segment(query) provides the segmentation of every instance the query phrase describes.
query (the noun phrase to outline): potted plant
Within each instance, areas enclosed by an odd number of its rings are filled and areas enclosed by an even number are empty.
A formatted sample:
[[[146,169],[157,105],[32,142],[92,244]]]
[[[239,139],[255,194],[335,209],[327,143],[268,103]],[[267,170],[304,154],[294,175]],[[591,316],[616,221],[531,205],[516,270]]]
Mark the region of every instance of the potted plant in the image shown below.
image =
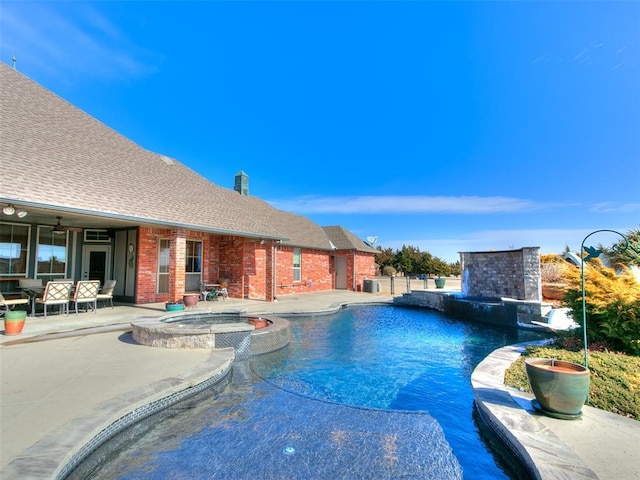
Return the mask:
[[[183,297],[183,302],[185,307],[196,307],[198,303],[199,294],[185,294]]]
[[[572,419],[579,418],[582,414],[582,407],[587,399],[590,381],[590,370],[585,366],[562,360],[539,358],[526,358],[525,363],[526,373],[535,398],[532,402],[534,408],[549,416],[564,419]]]
[[[445,277],[452,274],[452,267],[443,260],[439,258],[434,257],[431,262],[429,269],[431,273],[435,274],[435,284],[436,288],[441,289],[445,287],[446,279]]]
[[[10,310],[5,312],[4,319],[5,335],[16,335],[21,333],[23,329],[26,320],[27,312],[22,310],[16,310],[12,311]]]

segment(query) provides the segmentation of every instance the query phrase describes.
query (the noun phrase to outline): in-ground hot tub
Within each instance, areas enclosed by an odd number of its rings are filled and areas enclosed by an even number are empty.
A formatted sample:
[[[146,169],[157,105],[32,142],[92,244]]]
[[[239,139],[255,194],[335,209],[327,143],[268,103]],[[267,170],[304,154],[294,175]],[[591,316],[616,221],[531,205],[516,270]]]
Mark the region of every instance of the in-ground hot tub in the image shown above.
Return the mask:
[[[136,321],[132,322],[134,340],[143,345],[165,348],[219,348],[234,347],[236,358],[241,359],[277,350],[287,345],[292,337],[289,320],[272,316],[247,316],[239,314],[181,313],[165,315],[156,321]]]

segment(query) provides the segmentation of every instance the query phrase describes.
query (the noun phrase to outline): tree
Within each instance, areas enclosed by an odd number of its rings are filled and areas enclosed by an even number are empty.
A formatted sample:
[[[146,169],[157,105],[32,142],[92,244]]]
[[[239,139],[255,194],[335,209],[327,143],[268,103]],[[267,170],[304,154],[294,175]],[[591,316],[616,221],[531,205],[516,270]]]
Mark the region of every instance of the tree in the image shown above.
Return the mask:
[[[375,261],[380,268],[381,271],[383,271],[385,266],[386,267],[390,266],[393,267],[394,263],[395,256],[392,248],[388,248],[384,249],[380,246],[377,247],[378,252],[375,257]]]
[[[403,245],[402,249],[396,252],[395,257],[395,261],[394,263],[398,271],[402,271],[410,274],[416,272],[419,263],[419,259],[421,254],[419,248],[416,247]]]
[[[433,257],[430,253],[426,252],[421,252],[417,261],[416,266],[415,273],[422,274],[427,274],[431,273],[433,266]]]
[[[447,276],[450,270],[449,265],[443,260],[437,257],[434,257],[432,265],[432,271],[430,272],[438,276]]]
[[[450,276],[457,276],[461,275],[461,265],[459,260],[454,263],[449,263],[449,271],[447,275]]]
[[[460,262],[448,263],[438,257],[434,257],[430,252],[421,252],[418,247],[403,245],[402,249],[394,251],[390,248],[382,248],[382,246],[377,246],[378,253],[376,255],[375,260],[383,275],[387,275],[391,272],[401,271],[407,274],[432,274],[440,276],[456,276],[461,274]]]
[[[632,265],[640,267],[640,229],[636,229],[625,233],[628,241],[628,247],[624,250],[626,243],[622,238],[610,248],[601,247],[604,254],[610,262],[611,266],[630,266]]]

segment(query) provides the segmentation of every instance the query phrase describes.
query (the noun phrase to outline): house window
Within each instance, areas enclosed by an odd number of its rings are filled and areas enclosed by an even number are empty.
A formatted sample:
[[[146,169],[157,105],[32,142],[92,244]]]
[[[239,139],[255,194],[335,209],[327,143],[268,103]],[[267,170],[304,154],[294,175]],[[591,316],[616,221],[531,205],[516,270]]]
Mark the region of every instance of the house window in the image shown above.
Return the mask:
[[[198,241],[186,240],[186,254],[185,277],[185,291],[190,292],[195,292],[199,291],[199,287],[202,277],[202,242]]]
[[[294,248],[293,253],[293,282],[301,282],[301,248]]]
[[[158,293],[168,293],[170,253],[170,241],[167,239],[161,239],[159,242],[158,265],[158,284],[157,289]]]
[[[84,242],[106,242],[110,241],[109,231],[105,230],[85,229],[84,232]]]
[[[28,248],[29,243],[30,227],[26,225],[4,223],[0,223],[0,276],[14,276],[27,277],[27,270]]]
[[[67,250],[68,232],[54,232],[51,227],[38,227],[38,238],[36,254],[36,278],[40,278],[44,281],[66,278],[67,264]]]

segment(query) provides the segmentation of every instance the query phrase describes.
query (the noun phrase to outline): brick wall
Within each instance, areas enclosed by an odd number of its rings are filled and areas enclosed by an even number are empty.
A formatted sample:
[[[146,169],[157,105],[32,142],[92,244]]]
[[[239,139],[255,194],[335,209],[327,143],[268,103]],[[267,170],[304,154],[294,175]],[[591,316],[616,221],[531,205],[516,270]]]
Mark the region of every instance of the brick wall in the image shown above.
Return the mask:
[[[462,292],[469,297],[510,298],[520,300],[530,300],[537,301],[541,300],[540,258],[538,247],[528,247],[517,250],[485,252],[461,252],[461,265],[463,274],[462,283]]]
[[[185,290],[185,276],[186,254],[186,246],[187,232],[184,230],[172,230],[170,240],[169,284],[169,301],[178,301],[182,300]]]
[[[230,297],[237,298],[245,298],[244,269],[245,265],[250,266],[250,263],[244,261],[244,255],[246,239],[232,236],[221,236],[219,243],[219,265],[218,270],[219,278],[225,278],[229,279],[229,283],[228,292]]]
[[[340,251],[336,253],[336,257],[346,257],[347,290],[363,291],[363,284],[365,279],[371,279],[375,278],[375,254],[371,254],[363,252],[352,251]]]
[[[160,297],[156,294],[157,286],[157,275],[156,273],[158,261],[158,238],[169,238],[170,234],[169,230],[163,230],[144,228],[140,227],[138,234],[138,252],[136,282],[136,292],[135,303],[142,303],[163,302],[168,301],[168,294]]]
[[[254,299],[268,299],[267,295],[268,271],[272,271],[272,267],[267,269],[271,256],[266,253],[271,250],[272,246],[252,241],[245,243],[244,253],[245,257],[243,262],[244,272],[243,281],[244,279],[243,298]]]
[[[329,290],[333,288],[333,271],[330,256],[330,252],[301,248],[301,279],[298,283],[293,281],[293,247],[283,246],[278,246],[276,254],[276,277],[275,296],[296,293],[305,293],[309,292]]]
[[[139,304],[175,301],[182,301],[185,285],[186,240],[198,240],[203,242],[203,278],[205,282],[212,282],[217,280],[218,248],[218,237],[204,233],[180,230],[144,228],[140,227],[139,234],[135,302]],[[157,272],[158,264],[159,242],[162,238],[170,241],[170,259],[172,266],[169,272],[169,293],[157,293],[158,277]]]
[[[332,252],[301,248],[301,281],[293,282],[293,247],[278,245],[229,235],[223,236],[177,229],[157,229],[140,227],[139,233],[138,260],[136,278],[136,303],[151,303],[183,300],[185,285],[186,241],[191,240],[202,240],[203,250],[202,274],[204,283],[218,283],[221,278],[229,279],[228,293],[230,297],[266,300],[270,301],[279,295],[330,290],[334,288],[335,265]],[[370,279],[375,277],[374,254],[347,252],[348,261],[349,289],[353,288],[354,283],[361,286],[365,277]],[[157,294],[158,277],[157,272],[159,245],[161,238],[170,240],[169,293]],[[274,256],[276,267],[276,284],[272,287]]]
[[[355,256],[356,278],[356,288],[362,291],[364,290],[363,285],[365,279],[375,279],[376,270],[375,269],[375,254],[370,254],[361,252],[357,252]]]

